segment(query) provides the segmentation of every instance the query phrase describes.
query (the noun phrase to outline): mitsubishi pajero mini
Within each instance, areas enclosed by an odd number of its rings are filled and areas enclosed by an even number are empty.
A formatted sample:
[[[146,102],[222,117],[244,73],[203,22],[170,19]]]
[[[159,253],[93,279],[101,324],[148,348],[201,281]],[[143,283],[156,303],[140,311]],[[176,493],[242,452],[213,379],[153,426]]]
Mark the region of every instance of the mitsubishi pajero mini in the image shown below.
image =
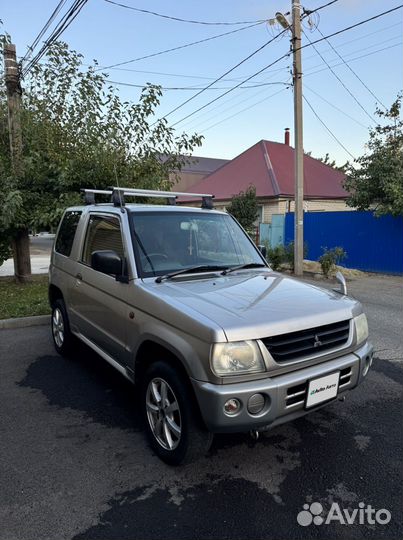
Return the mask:
[[[173,465],[194,459],[208,449],[214,433],[251,431],[257,433],[302,416],[339,398],[362,383],[372,363],[373,349],[368,340],[368,325],[361,304],[341,291],[329,290],[272,271],[261,252],[231,215],[212,209],[212,196],[193,194],[203,201],[200,208],[175,205],[176,197],[187,194],[115,188],[111,190],[85,190],[86,205],[66,209],[59,226],[51,256],[49,294],[52,310],[51,327],[56,350],[62,354],[71,353],[78,338],[135,384],[133,391],[138,393],[151,446],[161,459]],[[128,197],[167,198],[168,205],[127,204]],[[109,203],[96,203],[95,197],[108,197]]]

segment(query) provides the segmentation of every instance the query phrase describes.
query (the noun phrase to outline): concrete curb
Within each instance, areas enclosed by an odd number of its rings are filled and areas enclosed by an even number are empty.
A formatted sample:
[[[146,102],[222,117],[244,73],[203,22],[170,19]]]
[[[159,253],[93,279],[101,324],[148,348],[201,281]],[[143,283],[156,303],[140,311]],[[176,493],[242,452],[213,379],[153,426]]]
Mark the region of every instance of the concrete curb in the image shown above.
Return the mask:
[[[20,328],[50,324],[50,314],[48,315],[34,316],[28,317],[5,319],[0,320],[0,329],[11,329]]]

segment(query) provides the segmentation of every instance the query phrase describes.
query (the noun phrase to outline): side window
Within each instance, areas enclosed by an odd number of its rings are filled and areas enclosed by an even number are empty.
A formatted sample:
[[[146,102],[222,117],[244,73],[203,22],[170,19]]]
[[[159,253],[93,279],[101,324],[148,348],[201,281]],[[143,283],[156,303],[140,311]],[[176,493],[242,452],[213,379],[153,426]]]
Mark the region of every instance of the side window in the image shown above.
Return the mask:
[[[81,211],[67,211],[64,215],[62,222],[59,229],[57,238],[55,244],[55,251],[61,254],[66,256],[70,256],[71,251],[77,227],[81,215]]]
[[[91,215],[88,223],[82,261],[86,264],[91,265],[91,256],[94,251],[105,250],[113,250],[124,260],[124,251],[120,225],[120,221],[117,217],[109,216]]]

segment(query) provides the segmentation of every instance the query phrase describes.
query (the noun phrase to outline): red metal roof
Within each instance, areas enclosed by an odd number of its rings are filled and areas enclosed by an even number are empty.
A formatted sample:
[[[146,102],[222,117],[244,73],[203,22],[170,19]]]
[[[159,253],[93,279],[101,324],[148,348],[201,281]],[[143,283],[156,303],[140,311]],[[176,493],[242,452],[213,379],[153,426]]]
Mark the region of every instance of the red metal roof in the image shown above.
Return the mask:
[[[197,193],[201,192],[214,194],[216,200],[228,200],[241,191],[245,191],[251,184],[255,186],[258,197],[294,196],[294,148],[285,144],[262,140],[238,156],[204,178],[191,187],[186,191]],[[320,161],[304,154],[304,199],[317,198],[323,199],[348,198],[348,193],[342,188],[342,183],[345,177],[344,173],[324,164]]]

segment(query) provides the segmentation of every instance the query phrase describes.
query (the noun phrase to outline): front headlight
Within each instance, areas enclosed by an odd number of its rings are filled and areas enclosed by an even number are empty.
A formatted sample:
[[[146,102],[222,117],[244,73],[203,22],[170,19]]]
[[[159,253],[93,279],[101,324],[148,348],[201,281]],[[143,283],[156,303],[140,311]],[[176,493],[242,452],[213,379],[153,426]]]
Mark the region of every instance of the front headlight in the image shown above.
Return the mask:
[[[356,333],[357,340],[357,344],[359,344],[366,340],[368,337],[368,325],[366,315],[363,313],[353,319],[354,321]]]
[[[265,371],[265,366],[258,344],[254,341],[238,341],[240,342],[218,343],[213,346],[211,357],[211,367],[213,372],[218,376],[227,376],[250,373],[261,372]]]

